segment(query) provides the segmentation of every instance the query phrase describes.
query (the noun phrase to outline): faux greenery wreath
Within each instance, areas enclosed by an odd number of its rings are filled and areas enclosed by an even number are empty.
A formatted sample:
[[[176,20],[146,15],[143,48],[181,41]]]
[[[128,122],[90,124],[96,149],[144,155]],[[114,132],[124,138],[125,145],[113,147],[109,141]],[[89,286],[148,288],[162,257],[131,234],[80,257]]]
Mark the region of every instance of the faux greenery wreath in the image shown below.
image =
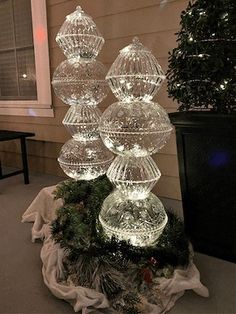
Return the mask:
[[[108,239],[103,232],[98,220],[98,216],[104,199],[109,195],[113,188],[106,176],[102,176],[94,180],[88,181],[73,181],[69,180],[59,184],[55,192],[55,199],[63,199],[64,203],[63,207],[59,208],[57,212],[57,218],[52,224],[52,235],[55,241],[61,245],[67,252],[64,262],[67,275],[75,284],[94,289],[105,294],[110,302],[112,308],[121,313],[132,314],[142,313],[142,309],[140,295],[144,295],[149,300],[153,298],[152,293],[152,286],[153,278],[160,276],[171,276],[175,266],[186,266],[189,262],[189,245],[188,240],[184,232],[183,224],[177,217],[168,212],[168,223],[163,232],[159,240],[157,245],[150,247],[135,247],[125,241],[120,241],[114,237],[112,239]]]

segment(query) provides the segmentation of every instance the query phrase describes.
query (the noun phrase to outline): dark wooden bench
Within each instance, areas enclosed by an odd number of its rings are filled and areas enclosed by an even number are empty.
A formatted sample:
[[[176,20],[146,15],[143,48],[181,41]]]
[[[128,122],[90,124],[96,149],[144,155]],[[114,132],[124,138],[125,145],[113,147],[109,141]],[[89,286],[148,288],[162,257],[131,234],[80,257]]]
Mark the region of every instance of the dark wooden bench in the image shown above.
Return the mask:
[[[0,161],[0,180],[5,178],[23,173],[24,175],[24,182],[25,184],[29,184],[28,164],[27,158],[26,139],[27,137],[31,137],[36,135],[34,133],[22,132],[4,130],[0,130],[0,142],[3,141],[7,141],[11,140],[20,139],[21,144],[21,148],[22,162],[23,168],[19,170],[10,173],[4,174],[2,173],[1,160]]]

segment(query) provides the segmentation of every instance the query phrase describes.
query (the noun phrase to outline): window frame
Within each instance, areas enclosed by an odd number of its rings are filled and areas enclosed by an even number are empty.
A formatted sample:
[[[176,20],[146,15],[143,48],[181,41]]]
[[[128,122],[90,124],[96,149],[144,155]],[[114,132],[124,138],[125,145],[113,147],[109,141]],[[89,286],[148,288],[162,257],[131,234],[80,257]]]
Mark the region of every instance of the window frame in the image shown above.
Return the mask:
[[[34,48],[35,64],[36,83],[37,93],[37,100],[0,100],[0,115],[14,115],[48,117],[54,117],[54,112],[52,108],[51,82],[50,75],[49,50],[48,42],[47,21],[46,4],[46,0],[31,0],[32,23]]]

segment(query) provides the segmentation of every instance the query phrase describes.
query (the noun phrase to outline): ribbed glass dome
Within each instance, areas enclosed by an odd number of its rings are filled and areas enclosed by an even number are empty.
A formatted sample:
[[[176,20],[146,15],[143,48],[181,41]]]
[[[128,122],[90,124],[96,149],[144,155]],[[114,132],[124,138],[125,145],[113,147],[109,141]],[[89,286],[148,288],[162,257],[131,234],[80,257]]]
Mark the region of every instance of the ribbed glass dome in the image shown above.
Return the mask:
[[[96,25],[90,16],[83,11],[79,5],[74,12],[67,16],[65,21],[61,27],[56,37],[56,40],[58,44],[67,58],[72,58],[76,57],[89,58],[96,57],[102,48],[104,40],[101,34]]]
[[[159,179],[161,174],[157,166],[153,160],[150,156],[146,157],[138,157],[140,158],[117,156],[113,161],[108,170],[107,175],[109,179],[121,193],[123,193],[125,197],[135,200],[142,199],[146,198],[151,190]]]
[[[98,127],[101,115],[101,111],[95,106],[87,105],[77,106],[71,106],[68,111],[64,118],[63,123],[73,137],[78,140],[90,140],[97,139],[99,136]]]
[[[140,43],[136,36],[131,44],[121,50],[119,55],[112,65],[106,77],[109,83],[111,89],[116,97],[121,101],[151,101],[165,79],[165,75],[156,59],[149,50]]]
[[[108,237],[116,236],[120,240],[129,240],[132,245],[137,246],[150,246],[156,244],[166,224],[168,219],[163,206],[159,198],[152,193],[149,194],[148,197],[142,200],[131,200],[124,197],[119,190],[116,190],[107,197],[103,203],[102,209],[99,216],[99,220],[105,232]]]
[[[72,59],[64,60],[57,68],[54,73],[52,83],[54,90],[56,94],[61,100],[67,104],[72,105],[81,105],[86,104],[93,105],[97,104],[103,100],[107,95],[109,91],[108,85],[105,79],[106,69],[104,65],[100,62],[93,59],[76,59]]]
[[[74,139],[69,140],[62,146],[58,161],[63,171],[70,177],[76,180],[90,180],[95,178],[106,173],[107,170],[113,159],[113,156],[111,152],[105,148],[100,138],[96,140],[90,141],[78,141]]]
[[[163,147],[171,133],[172,127],[167,113],[161,106],[156,103],[150,102],[117,102],[108,107],[103,114],[99,126],[100,134],[107,148],[116,154],[137,157],[141,157],[153,154]]]

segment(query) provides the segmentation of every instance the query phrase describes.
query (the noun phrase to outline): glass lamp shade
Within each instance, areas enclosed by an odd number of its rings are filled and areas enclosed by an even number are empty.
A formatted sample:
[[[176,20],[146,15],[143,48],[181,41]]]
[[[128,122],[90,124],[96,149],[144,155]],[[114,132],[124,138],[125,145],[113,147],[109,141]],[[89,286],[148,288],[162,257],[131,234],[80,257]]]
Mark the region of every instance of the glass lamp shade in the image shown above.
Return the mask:
[[[96,106],[86,105],[79,106],[81,105],[75,105],[70,107],[64,118],[63,123],[70,133],[72,137],[78,140],[93,140],[99,138],[98,127],[101,115],[101,111]]]
[[[100,62],[93,59],[70,59],[68,60],[64,60],[57,68],[54,73],[52,83],[55,92],[58,97],[65,103],[71,105],[81,105],[85,104],[90,105],[94,105],[99,103],[108,95],[109,89],[108,85],[104,78],[105,78],[106,69],[104,65]]]
[[[67,58],[72,58],[76,57],[89,58],[96,57],[100,51],[104,43],[104,40],[96,25],[90,16],[83,11],[79,5],[74,12],[67,16],[65,21],[61,27],[56,37],[56,41],[60,47]]]
[[[157,92],[165,79],[165,75],[156,59],[149,50],[140,43],[137,37],[135,37],[132,44],[122,49],[119,55],[112,65],[106,77],[109,83],[111,89],[115,96],[121,101],[151,101]]]
[[[129,157],[117,156],[112,163],[108,169],[107,173],[107,177],[126,198],[135,200],[142,199],[146,198],[150,192],[153,187],[161,176],[161,174],[157,166],[153,160],[150,156],[146,157],[138,157],[140,158]]]
[[[156,103],[150,102],[147,103],[143,102],[117,102],[108,107],[103,114],[100,123],[99,128],[101,137],[103,140],[106,147],[116,154],[132,157],[144,157],[155,153],[163,147],[171,133],[172,127],[168,115],[162,107]]]
[[[78,141],[74,139],[70,139],[63,145],[59,156],[58,161],[62,169],[66,175],[76,180],[90,180],[95,178],[106,173],[107,170],[112,161],[113,157],[111,152],[105,148],[100,138],[96,140],[90,141]]]
[[[166,224],[168,219],[161,201],[151,192],[148,197],[142,200],[131,200],[123,197],[119,190],[116,190],[107,197],[103,203],[101,211],[99,216],[99,220],[107,236],[111,238],[113,235],[120,240],[129,240],[132,245],[137,246],[151,246],[157,243],[160,236]]]

